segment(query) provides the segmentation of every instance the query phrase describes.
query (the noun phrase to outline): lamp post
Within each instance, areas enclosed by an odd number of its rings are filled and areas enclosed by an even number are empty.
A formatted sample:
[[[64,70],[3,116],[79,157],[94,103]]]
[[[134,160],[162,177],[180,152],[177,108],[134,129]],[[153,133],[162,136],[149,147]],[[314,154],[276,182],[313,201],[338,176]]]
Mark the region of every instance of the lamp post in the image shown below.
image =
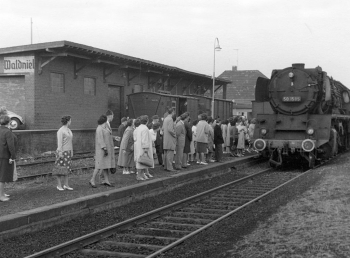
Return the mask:
[[[213,81],[212,98],[212,117],[214,120],[214,108],[215,104],[214,100],[215,90],[215,53],[216,51],[220,51],[221,49],[221,47],[220,47],[218,38],[216,37],[214,41],[214,54],[213,71]]]

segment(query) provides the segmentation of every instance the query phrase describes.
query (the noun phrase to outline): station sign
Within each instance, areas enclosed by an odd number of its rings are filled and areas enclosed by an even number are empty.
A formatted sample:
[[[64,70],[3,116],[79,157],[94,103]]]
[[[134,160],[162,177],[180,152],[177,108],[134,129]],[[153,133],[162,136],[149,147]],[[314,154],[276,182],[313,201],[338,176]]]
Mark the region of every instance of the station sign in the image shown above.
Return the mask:
[[[18,56],[16,57],[4,57],[3,64],[3,72],[6,73],[33,73],[34,71],[35,65],[34,56]]]

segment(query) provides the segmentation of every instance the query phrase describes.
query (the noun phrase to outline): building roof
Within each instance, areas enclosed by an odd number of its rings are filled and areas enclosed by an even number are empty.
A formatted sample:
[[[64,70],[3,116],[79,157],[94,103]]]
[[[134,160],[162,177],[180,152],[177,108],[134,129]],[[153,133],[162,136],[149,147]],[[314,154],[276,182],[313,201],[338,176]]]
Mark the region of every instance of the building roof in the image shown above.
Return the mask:
[[[203,80],[207,83],[212,81],[212,77],[210,76],[185,70],[172,66],[162,64],[122,54],[88,46],[68,41],[56,41],[54,42],[42,43],[10,47],[4,48],[0,48],[0,55],[34,51],[42,51],[53,52],[58,51],[60,55],[69,56],[73,56],[88,59],[94,58],[101,63],[118,64],[125,66],[128,68],[138,69],[142,66],[143,69],[151,69],[155,72],[162,73],[176,73],[180,76],[196,77],[196,79]],[[229,84],[231,81],[224,78],[215,78],[217,84]]]
[[[231,82],[227,87],[226,98],[231,100],[235,100],[237,102],[244,102],[248,101],[255,100],[255,86],[258,77],[268,78],[258,70],[237,70],[237,66],[233,66],[232,70],[227,70],[222,73],[219,77],[221,79],[230,80]],[[215,91],[216,96],[222,96],[223,89],[221,88]]]

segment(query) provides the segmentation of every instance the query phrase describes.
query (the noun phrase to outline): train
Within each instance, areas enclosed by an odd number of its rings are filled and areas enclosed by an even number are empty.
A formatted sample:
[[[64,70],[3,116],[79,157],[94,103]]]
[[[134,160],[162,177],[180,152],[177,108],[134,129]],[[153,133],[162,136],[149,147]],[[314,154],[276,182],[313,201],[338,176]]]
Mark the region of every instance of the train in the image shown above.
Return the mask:
[[[256,117],[257,122],[255,126],[253,138],[253,146],[264,156],[268,157],[271,166],[276,167],[292,162],[305,165],[312,168],[317,164],[336,155],[341,151],[349,149],[350,129],[350,90],[340,82],[335,80],[319,67],[306,69],[304,64],[292,64],[292,66],[279,70],[273,70],[270,79],[259,77],[256,82],[255,95],[252,112]]]
[[[211,116],[211,111],[212,99],[201,95],[175,95],[156,92],[136,92],[128,95],[128,116],[136,118],[142,115],[148,115],[150,118],[154,115],[158,115],[161,119],[170,107],[174,108],[178,116],[188,111],[193,120],[196,119],[199,114],[206,113]],[[214,99],[214,118],[226,119],[232,116],[233,108],[233,101],[222,99]]]

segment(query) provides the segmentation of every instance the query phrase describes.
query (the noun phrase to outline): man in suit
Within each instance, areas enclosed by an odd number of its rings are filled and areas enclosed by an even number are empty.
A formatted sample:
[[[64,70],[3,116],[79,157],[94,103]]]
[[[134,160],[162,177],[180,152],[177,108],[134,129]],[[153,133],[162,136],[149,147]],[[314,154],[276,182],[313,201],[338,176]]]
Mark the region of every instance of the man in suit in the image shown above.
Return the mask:
[[[224,141],[221,128],[221,119],[219,118],[217,118],[213,125],[214,125],[214,135],[215,153],[215,157],[217,162],[222,162],[222,153],[223,155],[222,145],[224,142]]]
[[[184,121],[187,117],[187,114],[185,113],[180,116],[180,120],[176,123],[175,129],[176,135],[176,146],[175,165],[175,169],[177,170],[181,170],[183,166],[184,168],[186,165],[187,164],[182,164],[182,162],[184,151],[186,134],[186,130],[185,128]]]
[[[168,115],[164,120],[162,130],[163,128],[163,139],[164,159],[164,166],[165,170],[170,171],[175,171],[172,166],[173,159],[174,155],[174,151],[176,147],[176,135],[174,127],[173,115],[174,111],[173,108],[169,108],[168,111]]]

